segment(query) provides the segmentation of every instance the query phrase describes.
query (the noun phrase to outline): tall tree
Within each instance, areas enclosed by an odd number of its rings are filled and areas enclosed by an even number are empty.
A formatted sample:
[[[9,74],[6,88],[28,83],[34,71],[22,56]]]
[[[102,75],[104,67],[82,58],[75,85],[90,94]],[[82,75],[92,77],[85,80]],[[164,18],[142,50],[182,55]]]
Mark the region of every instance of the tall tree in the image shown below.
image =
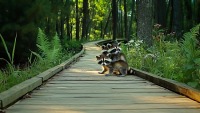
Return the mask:
[[[70,25],[70,17],[71,7],[70,9],[71,1],[70,0],[66,0],[66,5],[65,3],[66,11],[66,24],[67,36],[68,40],[71,39],[71,35],[70,30],[71,32]]]
[[[125,39],[128,39],[128,25],[127,12],[127,2],[128,1],[124,0],[124,33]]]
[[[78,5],[78,0],[76,0],[76,4],[75,2],[76,6],[76,40],[79,40],[79,19],[78,8],[79,10]]]
[[[113,36],[113,40],[115,40],[117,36],[117,23],[118,17],[117,4],[116,0],[112,0],[112,22]]]
[[[167,3],[166,5],[166,0],[154,0],[154,9],[155,15],[154,13],[155,17],[154,15],[155,21],[155,23],[160,24],[161,24],[164,29],[166,26],[166,15],[167,17],[166,7]]]
[[[83,19],[82,23],[83,21],[82,26],[82,38],[83,38],[87,39],[87,35],[88,31],[87,33],[88,29],[88,22],[89,18],[88,20],[89,16],[89,12],[88,5],[88,0],[83,0]]]
[[[144,42],[147,46],[151,46],[152,44],[152,0],[137,0],[137,34],[138,38],[144,41]]]
[[[135,0],[132,0],[131,9],[131,18],[129,24],[128,36],[128,40],[130,40],[131,34],[132,36],[133,31],[132,27],[133,21],[136,21],[135,17],[137,17],[133,15],[135,15]]]
[[[173,27],[172,25],[172,31],[176,33],[176,34],[179,39],[182,35],[182,27],[183,23],[182,19],[183,21],[182,6],[182,1],[178,0],[172,0],[173,7],[172,5],[173,13],[173,22],[172,20],[173,24],[172,22]]]

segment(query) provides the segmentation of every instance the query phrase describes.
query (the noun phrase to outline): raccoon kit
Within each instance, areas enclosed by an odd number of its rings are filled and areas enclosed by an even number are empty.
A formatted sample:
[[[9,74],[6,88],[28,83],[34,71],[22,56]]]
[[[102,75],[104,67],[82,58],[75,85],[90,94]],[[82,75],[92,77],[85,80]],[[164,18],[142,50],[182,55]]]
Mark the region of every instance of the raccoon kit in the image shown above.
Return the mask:
[[[111,44],[109,44],[109,43],[105,45],[102,45],[102,51],[100,55],[98,56],[96,56],[97,61],[98,59],[98,64],[102,65],[102,71],[97,73],[102,74],[103,74],[108,71],[110,73],[105,75],[107,76],[113,74],[122,74],[119,76],[124,76],[128,74],[132,74],[134,72],[132,72],[133,70],[128,68],[128,65],[125,55],[121,52],[120,43],[119,43],[116,41],[115,41]]]
[[[121,51],[121,49],[115,48],[116,49],[112,49],[112,50],[108,52],[107,57],[109,57],[112,61],[116,61],[120,60],[127,61],[126,58],[126,57]]]
[[[104,58],[102,59],[97,63],[105,67],[106,71],[109,71],[109,74],[104,75],[107,76],[109,76],[115,74],[117,71],[119,75],[121,77],[123,77],[128,74],[132,74],[133,72],[133,71],[130,67],[129,69],[128,63],[122,60],[115,61],[113,62],[108,59],[104,59]]]

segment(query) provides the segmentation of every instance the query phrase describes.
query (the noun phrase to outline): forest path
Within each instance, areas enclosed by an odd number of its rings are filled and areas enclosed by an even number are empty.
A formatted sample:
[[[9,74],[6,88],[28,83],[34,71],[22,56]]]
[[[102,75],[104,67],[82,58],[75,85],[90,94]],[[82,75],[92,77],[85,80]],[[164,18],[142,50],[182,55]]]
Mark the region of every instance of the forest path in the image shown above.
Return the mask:
[[[90,42],[85,45],[86,52],[83,57],[80,58],[79,61],[72,65],[68,68],[59,73],[38,89],[33,91],[30,98],[23,99],[6,109],[6,113],[200,113],[200,103],[197,102],[178,94],[174,93],[170,91],[138,77],[129,75],[125,77],[120,77],[112,76],[106,77],[97,73],[101,70],[101,66],[97,64],[95,56],[100,54],[100,48],[95,46],[95,42]]]

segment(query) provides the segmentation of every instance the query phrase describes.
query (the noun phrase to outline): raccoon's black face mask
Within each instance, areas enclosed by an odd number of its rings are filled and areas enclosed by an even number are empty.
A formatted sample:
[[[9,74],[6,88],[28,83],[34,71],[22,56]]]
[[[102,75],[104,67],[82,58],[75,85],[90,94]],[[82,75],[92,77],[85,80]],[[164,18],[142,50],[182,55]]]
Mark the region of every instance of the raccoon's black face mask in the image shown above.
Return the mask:
[[[97,63],[104,66],[104,65],[108,65],[112,62],[108,59],[103,59],[105,58],[102,59]]]
[[[117,54],[121,52],[121,48],[115,48],[113,49],[108,53],[114,54]]]

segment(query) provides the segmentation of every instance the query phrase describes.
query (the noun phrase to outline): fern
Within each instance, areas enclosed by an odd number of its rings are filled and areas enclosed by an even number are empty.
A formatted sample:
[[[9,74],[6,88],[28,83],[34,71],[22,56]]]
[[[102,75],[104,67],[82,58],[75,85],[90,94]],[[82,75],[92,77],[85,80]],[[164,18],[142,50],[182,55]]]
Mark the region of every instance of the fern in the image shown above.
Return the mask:
[[[36,44],[39,49],[39,51],[42,57],[47,57],[47,55],[51,49],[50,46],[50,44],[46,36],[43,31],[39,28],[37,40],[37,44]]]
[[[51,42],[51,49],[52,47],[51,52],[50,51],[48,55],[47,55],[49,60],[53,62],[54,63],[58,62],[55,60],[59,60],[59,59],[61,55],[62,48],[60,40],[57,34],[53,37],[53,40]]]
[[[186,58],[185,64],[184,66],[184,70],[183,68],[184,72],[185,82],[186,82],[190,85],[194,87],[198,87],[196,86],[200,85],[199,81],[200,81],[199,71],[200,69],[200,51],[198,45],[199,41],[197,39],[198,34],[199,36],[200,25],[200,24],[196,26],[190,30],[190,32],[184,34],[184,40],[182,42],[182,47],[183,53]]]
[[[37,40],[37,46],[39,49],[39,53],[33,52],[31,53],[33,54],[40,60],[45,60],[45,62],[52,62],[50,63],[54,64],[58,63],[59,59],[60,61],[62,48],[61,43],[59,37],[58,38],[57,34],[53,37],[52,41],[49,41],[43,31],[39,28],[39,30]]]

